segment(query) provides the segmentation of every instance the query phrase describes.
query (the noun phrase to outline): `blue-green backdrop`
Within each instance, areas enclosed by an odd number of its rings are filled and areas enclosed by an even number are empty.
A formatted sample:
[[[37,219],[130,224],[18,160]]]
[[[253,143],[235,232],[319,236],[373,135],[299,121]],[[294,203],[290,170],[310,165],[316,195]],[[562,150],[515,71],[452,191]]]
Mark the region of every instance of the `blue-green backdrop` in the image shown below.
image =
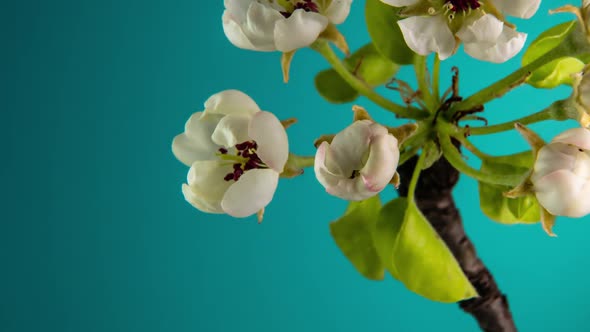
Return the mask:
[[[49,1],[22,0],[2,3],[0,94],[2,120],[0,124],[2,202],[0,228],[0,332],[45,331],[427,331],[477,331],[477,324],[453,304],[430,303],[389,278],[379,283],[363,279],[342,256],[329,235],[328,224],[342,213],[346,203],[326,195],[310,171],[295,180],[282,180],[261,226],[252,217],[244,220],[200,213],[184,201],[180,189],[188,169],[173,158],[169,144],[192,112],[199,111],[209,95],[227,88],[241,89],[251,95],[263,109],[270,110],[282,118],[297,116],[301,122],[288,130],[293,152],[312,155],[312,140],[321,134],[339,131],[351,120],[350,105],[329,105],[313,89],[313,75],[327,64],[310,50],[299,51],[293,62],[291,83],[282,85],[278,53],[258,53],[236,49],[226,40],[221,27],[222,1],[155,0]],[[555,229],[559,238],[547,238],[538,225],[505,226],[490,221],[479,212],[476,182],[464,177],[455,192],[469,234],[508,298],[520,331],[587,331],[590,325],[589,284],[590,218],[575,220],[560,218]],[[524,86],[488,106],[486,115],[492,123],[541,109],[556,98],[569,95],[569,88],[539,92]],[[467,95],[519,66],[519,56],[503,66],[478,62],[460,53],[442,65],[446,86],[452,65],[460,65],[462,94]],[[547,11],[567,1],[545,1],[533,20],[514,20],[522,31],[530,32],[529,42],[551,24],[572,18],[566,15],[550,16]],[[353,49],[367,42],[362,0],[355,0],[350,18],[340,27]],[[510,153],[527,147],[515,132],[474,139],[485,151]],[[547,138],[576,123],[534,125]],[[356,102],[368,107],[380,121],[396,121],[363,99]],[[412,81],[412,73],[404,68],[399,76]],[[389,188],[384,197],[394,197]]]

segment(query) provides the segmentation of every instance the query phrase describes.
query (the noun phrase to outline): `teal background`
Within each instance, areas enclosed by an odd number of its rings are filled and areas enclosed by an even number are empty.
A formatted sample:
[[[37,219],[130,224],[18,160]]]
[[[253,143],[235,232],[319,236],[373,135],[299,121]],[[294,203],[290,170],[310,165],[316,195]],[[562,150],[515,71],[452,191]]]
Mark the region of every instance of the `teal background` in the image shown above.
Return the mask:
[[[432,303],[410,292],[390,278],[380,283],[363,279],[342,256],[329,235],[328,224],[344,211],[346,203],[326,195],[310,170],[297,179],[282,181],[261,225],[253,217],[243,220],[201,213],[184,201],[180,189],[188,170],[171,155],[171,139],[183,130],[184,121],[213,93],[230,88],[241,89],[254,98],[262,108],[276,113],[281,118],[298,117],[299,123],[288,130],[292,151],[301,154],[314,154],[312,140],[321,134],[339,131],[351,121],[350,105],[329,105],[318,96],[312,85],[314,73],[326,67],[325,61],[308,49],[295,54],[290,84],[281,84],[279,53],[258,53],[236,49],[226,40],[221,27],[222,1],[159,0],[47,1],[26,0],[1,3],[1,114],[0,129],[2,202],[0,227],[0,332],[49,331],[477,331],[476,322],[453,304]],[[548,238],[538,225],[505,226],[490,221],[479,212],[475,181],[464,177],[455,192],[469,234],[508,298],[520,331],[586,331],[590,323],[589,295],[590,217],[577,220],[559,219],[555,230],[559,238]],[[542,92],[525,86],[488,105],[486,115],[492,124],[533,112],[570,93],[568,87]],[[450,66],[460,65],[462,94],[468,95],[519,66],[519,57],[503,65],[480,63],[460,52],[443,65],[443,87],[450,83]],[[567,1],[545,1],[532,21],[513,20],[533,40],[543,29],[572,17],[565,15],[548,16],[547,11]],[[363,1],[354,1],[351,16],[341,27],[353,50],[369,40],[364,26]],[[510,153],[527,148],[515,132],[473,139],[485,152]],[[533,125],[548,139],[574,122]],[[359,102],[383,122],[402,123],[362,98]],[[412,71],[404,68],[399,77],[413,81]],[[392,198],[393,190],[387,189],[383,197]],[[394,91],[381,91],[394,99]]]

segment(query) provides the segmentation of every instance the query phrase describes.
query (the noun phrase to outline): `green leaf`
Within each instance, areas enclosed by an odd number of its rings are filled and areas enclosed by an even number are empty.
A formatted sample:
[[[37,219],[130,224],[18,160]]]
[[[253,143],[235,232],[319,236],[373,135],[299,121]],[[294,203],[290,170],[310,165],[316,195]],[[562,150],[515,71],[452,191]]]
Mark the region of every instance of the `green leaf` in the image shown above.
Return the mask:
[[[381,205],[378,195],[364,201],[356,202],[351,202],[344,216],[330,224],[331,233],[336,243],[343,253],[360,273],[365,277],[372,280],[382,280],[384,277],[384,268],[374,246],[372,235],[377,222]]]
[[[573,81],[572,74],[582,71],[585,65],[590,59],[587,54],[579,57],[563,57],[550,62],[533,71],[527,80],[527,83],[538,88],[553,88],[559,85],[564,84],[572,85]],[[576,26],[576,21],[569,21],[556,26],[542,33],[529,47],[523,56],[522,65],[525,66],[537,59],[563,42]]]
[[[366,0],[365,17],[369,34],[372,41],[376,48],[381,54],[395,63],[402,65],[409,64],[413,64],[413,60],[415,53],[407,46],[397,22],[400,18],[399,14],[400,8],[393,7],[386,4],[379,0]]]
[[[480,205],[482,212],[492,220],[505,224],[530,223],[537,223],[540,219],[540,208],[536,198],[532,194],[516,198],[507,198],[502,194],[512,189],[508,186],[487,184],[489,183],[479,182]],[[485,160],[482,163],[481,170],[487,172],[503,175],[512,175],[516,174],[526,176],[533,164],[533,157],[531,151],[527,151],[522,153]]]
[[[374,87],[381,85],[389,81],[399,69],[399,66],[395,64],[377,52],[373,44],[367,44],[343,61],[350,72],[354,72],[358,78],[365,81],[369,86]],[[360,94],[352,87],[333,69],[329,69],[321,72],[315,77],[315,85],[320,95],[330,102],[335,103],[345,103],[354,101]]]
[[[442,302],[455,302],[477,296],[477,293],[461,269],[458,263],[446,245],[415,205],[404,198],[397,198],[384,206],[381,210],[374,237],[378,253],[390,273],[412,291],[431,300]]]
[[[338,73],[332,69],[328,69],[317,74],[315,78],[315,86],[320,95],[329,102],[334,103],[346,103],[354,101],[359,97],[359,93],[347,83],[346,83]]]

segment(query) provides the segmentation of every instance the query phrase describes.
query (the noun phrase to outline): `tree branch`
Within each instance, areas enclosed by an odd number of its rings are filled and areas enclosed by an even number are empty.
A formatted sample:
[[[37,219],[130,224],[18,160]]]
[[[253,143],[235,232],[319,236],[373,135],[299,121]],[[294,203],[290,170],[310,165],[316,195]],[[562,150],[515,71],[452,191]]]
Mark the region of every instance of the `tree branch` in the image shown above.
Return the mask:
[[[451,193],[459,178],[459,172],[452,167],[443,156],[437,162],[421,173],[415,193],[415,200],[419,208],[445,242],[456,258],[469,280],[479,293],[480,297],[459,302],[460,307],[475,318],[483,331],[490,332],[515,332],[516,328],[509,307],[506,296],[500,291],[491,273],[478,257],[474,246],[465,233],[460,215]],[[410,179],[418,158],[414,156],[397,169],[403,179]],[[407,197],[409,180],[402,182],[398,190],[400,196]]]

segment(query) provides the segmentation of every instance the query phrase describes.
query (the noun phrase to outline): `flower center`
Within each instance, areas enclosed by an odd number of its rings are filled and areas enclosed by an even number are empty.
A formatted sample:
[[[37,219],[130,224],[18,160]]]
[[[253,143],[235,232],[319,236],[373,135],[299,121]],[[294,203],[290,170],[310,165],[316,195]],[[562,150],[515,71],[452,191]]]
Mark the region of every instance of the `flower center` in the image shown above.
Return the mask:
[[[450,0],[446,1],[446,3],[450,10],[457,12],[461,11],[462,12],[479,8],[482,4],[477,0]]]
[[[300,1],[296,1],[291,11],[282,11],[281,13],[285,18],[289,18],[295,10],[300,9],[302,9],[307,12],[314,12],[318,13],[319,12],[319,8],[317,4],[312,1],[314,0],[304,0]]]
[[[256,153],[257,145],[256,141],[246,141],[236,145],[236,155],[228,155],[229,151],[223,147],[218,149],[221,159],[227,160],[236,161],[233,165],[233,172],[227,174],[224,178],[225,181],[232,181],[230,180],[238,181],[245,171],[253,169],[265,169],[269,167],[260,159]]]

